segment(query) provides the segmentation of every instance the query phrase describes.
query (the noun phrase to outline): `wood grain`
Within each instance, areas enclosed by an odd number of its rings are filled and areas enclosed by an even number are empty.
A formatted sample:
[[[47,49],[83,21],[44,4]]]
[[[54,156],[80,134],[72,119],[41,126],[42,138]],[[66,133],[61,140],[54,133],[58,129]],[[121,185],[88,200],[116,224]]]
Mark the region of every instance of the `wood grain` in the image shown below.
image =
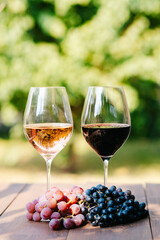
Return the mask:
[[[104,239],[115,240],[151,240],[151,234],[149,222],[149,219],[145,219],[132,224],[121,226],[112,227],[103,229],[98,227],[94,228],[89,224],[83,227],[70,230],[53,231],[49,229],[48,222],[39,222],[41,223],[31,222],[27,221],[25,217],[26,212],[25,207],[26,203],[33,200],[35,198],[44,193],[46,189],[46,185],[38,184],[27,184],[24,188],[16,197],[11,203],[11,204],[6,210],[0,218],[0,240],[17,240],[21,239],[26,240],[40,240],[44,239],[51,240],[49,239],[64,240],[106,240]],[[137,200],[141,201],[145,201],[145,197],[144,190],[142,185],[120,185],[124,189],[122,190],[131,189]],[[61,189],[70,188],[75,184],[57,184],[55,185],[61,188]],[[88,188],[96,184],[91,183],[85,184],[84,189]],[[12,185],[9,187],[12,188]],[[7,191],[6,196],[7,198]]]
[[[67,240],[77,240],[81,239],[86,240],[101,240],[105,239],[114,240],[143,240],[150,240],[152,239],[151,234],[149,220],[148,218],[144,219],[136,222],[132,224],[123,225],[107,228],[101,228],[97,227],[95,228],[89,225],[89,224],[81,228],[70,230],[68,236],[67,235]],[[145,201],[145,197],[144,190],[142,185],[119,185],[121,186],[118,186],[123,188],[123,190],[131,189],[137,200],[141,202],[141,201]]]
[[[153,238],[155,240],[160,240],[160,184],[146,184],[146,192],[148,204],[150,219],[151,226],[152,230]]]
[[[33,240],[31,239],[38,240],[51,239],[62,240],[66,239],[68,232],[67,230],[61,231],[53,231],[49,229],[48,222],[29,222],[25,217],[26,212],[25,207],[26,203],[33,200],[35,198],[44,193],[46,189],[46,185],[27,185],[23,190],[12,203],[10,207],[3,214],[0,219],[0,239],[3,240]]]
[[[11,203],[16,197],[20,191],[24,188],[25,184],[0,184],[0,216],[2,215],[4,211],[8,208]]]

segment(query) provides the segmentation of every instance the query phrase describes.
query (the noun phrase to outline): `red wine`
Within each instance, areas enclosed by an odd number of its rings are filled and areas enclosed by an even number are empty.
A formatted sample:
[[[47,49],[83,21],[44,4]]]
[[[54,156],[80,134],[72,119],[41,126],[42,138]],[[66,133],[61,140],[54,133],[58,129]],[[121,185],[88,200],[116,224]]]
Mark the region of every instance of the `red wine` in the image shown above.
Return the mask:
[[[83,125],[82,127],[82,131],[85,138],[88,144],[100,155],[103,160],[108,159],[113,156],[113,155],[120,147],[125,141],[127,138],[130,132],[130,125],[126,124],[119,124],[115,123],[107,124],[109,123],[106,123],[102,124],[93,124]]]

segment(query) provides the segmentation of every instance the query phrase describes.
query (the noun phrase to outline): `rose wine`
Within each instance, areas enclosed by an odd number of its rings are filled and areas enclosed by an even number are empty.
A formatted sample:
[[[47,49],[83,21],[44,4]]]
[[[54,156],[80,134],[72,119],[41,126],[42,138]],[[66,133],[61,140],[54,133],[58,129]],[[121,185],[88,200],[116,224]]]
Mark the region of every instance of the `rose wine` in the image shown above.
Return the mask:
[[[24,131],[26,136],[28,140],[39,153],[45,158],[52,156],[54,157],[56,154],[62,150],[70,138],[72,134],[72,131],[73,127],[71,124],[63,123],[40,123],[36,124],[29,124],[24,126]]]
[[[101,156],[102,160],[108,159],[109,160],[125,141],[127,138],[129,134],[130,130],[130,125],[126,124],[121,124],[113,123],[107,124],[109,123],[105,123],[101,124],[94,124],[82,125],[82,131],[85,138],[88,144]]]

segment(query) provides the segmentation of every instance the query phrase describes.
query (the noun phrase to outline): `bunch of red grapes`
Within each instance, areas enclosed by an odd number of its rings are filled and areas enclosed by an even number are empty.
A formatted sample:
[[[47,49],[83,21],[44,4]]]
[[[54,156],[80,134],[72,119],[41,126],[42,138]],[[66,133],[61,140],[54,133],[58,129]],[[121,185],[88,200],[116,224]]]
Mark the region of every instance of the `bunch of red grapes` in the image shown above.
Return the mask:
[[[47,191],[44,195],[40,196],[36,199],[26,205],[27,212],[26,216],[28,220],[38,222],[42,220],[43,221],[49,221],[49,227],[53,230],[58,230],[63,228],[70,229],[76,227],[82,226],[85,222],[85,217],[81,212],[80,202],[77,197],[78,195],[82,196],[81,198],[83,198],[83,195],[84,190],[81,187],[75,186],[68,191],[69,192],[65,191],[65,192],[56,187],[52,187],[51,190]],[[83,201],[85,199],[80,199]]]

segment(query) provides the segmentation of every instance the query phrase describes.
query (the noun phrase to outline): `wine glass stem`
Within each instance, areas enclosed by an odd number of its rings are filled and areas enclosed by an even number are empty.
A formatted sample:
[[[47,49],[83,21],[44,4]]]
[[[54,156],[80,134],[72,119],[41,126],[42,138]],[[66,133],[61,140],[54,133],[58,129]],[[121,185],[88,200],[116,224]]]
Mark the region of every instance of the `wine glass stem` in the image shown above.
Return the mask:
[[[47,190],[50,190],[51,188],[51,177],[49,176],[51,176],[50,172],[51,174],[51,166],[52,160],[46,160],[47,172]]]
[[[108,181],[108,169],[109,159],[105,159],[104,162],[104,185],[105,187]]]

